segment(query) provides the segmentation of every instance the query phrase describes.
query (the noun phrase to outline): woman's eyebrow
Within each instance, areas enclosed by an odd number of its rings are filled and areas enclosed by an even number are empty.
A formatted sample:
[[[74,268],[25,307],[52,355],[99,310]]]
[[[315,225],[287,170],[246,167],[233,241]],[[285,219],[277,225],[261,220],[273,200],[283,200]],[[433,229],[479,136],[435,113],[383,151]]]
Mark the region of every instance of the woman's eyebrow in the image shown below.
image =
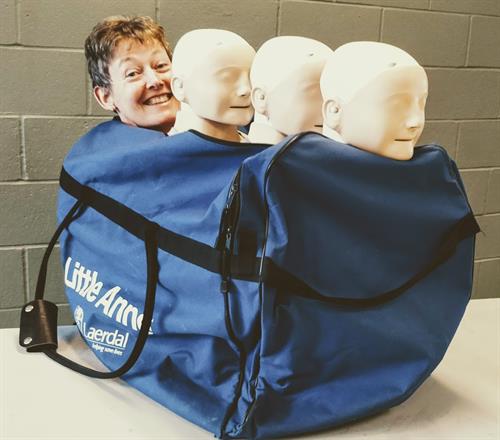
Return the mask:
[[[130,56],[120,60],[119,65],[120,66],[125,63],[131,61],[132,61],[136,58]]]

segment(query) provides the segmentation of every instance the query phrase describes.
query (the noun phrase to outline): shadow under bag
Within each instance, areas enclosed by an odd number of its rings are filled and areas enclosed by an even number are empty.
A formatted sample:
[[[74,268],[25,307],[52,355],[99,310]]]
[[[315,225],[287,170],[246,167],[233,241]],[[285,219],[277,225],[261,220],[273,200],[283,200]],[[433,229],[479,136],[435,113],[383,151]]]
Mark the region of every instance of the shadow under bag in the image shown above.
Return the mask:
[[[411,161],[398,161],[381,157],[312,133],[299,134],[273,146],[221,142],[192,131],[170,137],[111,121],[95,128],[75,145],[63,164],[58,211],[60,224],[42,262],[35,300],[23,308],[20,341],[29,351],[42,351],[55,360],[79,372],[97,378],[119,377],[176,413],[223,438],[270,438],[324,429],[374,414],[405,401],[441,361],[462,317],[471,293],[475,234],[479,230],[468,203],[457,168],[441,146],[429,145],[417,148]],[[48,256],[59,235],[67,296],[82,337],[110,372],[100,372],[78,365],[57,352],[56,307],[43,299]]]

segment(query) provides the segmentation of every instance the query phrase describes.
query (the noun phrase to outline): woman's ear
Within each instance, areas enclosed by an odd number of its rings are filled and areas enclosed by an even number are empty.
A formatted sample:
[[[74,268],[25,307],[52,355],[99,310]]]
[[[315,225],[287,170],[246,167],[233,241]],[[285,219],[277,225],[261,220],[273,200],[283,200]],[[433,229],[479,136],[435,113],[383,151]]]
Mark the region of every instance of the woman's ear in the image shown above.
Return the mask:
[[[94,86],[93,93],[95,98],[99,104],[104,110],[113,111],[118,112],[114,102],[111,92],[108,87]]]
[[[259,87],[254,87],[251,92],[251,101],[256,113],[258,113],[267,116],[267,97],[265,91]]]
[[[172,76],[171,83],[171,88],[172,92],[176,99],[180,102],[186,102],[185,90],[184,86],[184,82],[182,78],[178,76]]]
[[[332,99],[327,99],[329,100],[324,101],[322,108],[323,120],[323,124],[333,130],[338,131],[340,124],[342,110],[340,105],[336,101]]]

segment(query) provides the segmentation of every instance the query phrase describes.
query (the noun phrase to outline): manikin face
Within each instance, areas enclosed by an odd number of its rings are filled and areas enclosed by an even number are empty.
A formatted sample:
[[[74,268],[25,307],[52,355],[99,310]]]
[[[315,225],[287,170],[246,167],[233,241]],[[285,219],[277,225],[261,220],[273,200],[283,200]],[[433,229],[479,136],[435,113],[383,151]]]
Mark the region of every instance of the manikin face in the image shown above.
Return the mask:
[[[319,81],[324,62],[320,61],[315,63],[311,63],[304,65],[299,69],[290,74],[285,80],[280,83],[267,95],[266,114],[270,124],[274,129],[285,135],[295,134],[304,131],[312,131],[321,132],[322,124],[322,98]]]
[[[179,107],[179,103],[172,94],[170,86],[171,74],[171,61],[164,47],[158,41],[143,44],[130,40],[124,40],[117,45],[109,66],[109,73],[111,81],[111,87],[109,91],[95,90],[96,97],[103,107],[117,112],[122,122],[129,125],[154,129],[166,132],[170,129],[175,121],[175,116]]]
[[[400,160],[409,160],[413,155],[414,147],[422,132],[425,121],[425,106],[428,89],[427,77],[424,70],[419,66],[407,66],[388,70],[380,75],[366,86],[358,91],[352,100],[341,108],[339,132],[346,143],[380,155]]]
[[[195,114],[202,118],[224,124],[236,126],[248,124],[252,118],[254,110],[251,104],[249,73],[254,54],[253,50],[249,47],[234,45],[217,49],[204,59],[202,63],[184,80],[185,100],[190,106]]]

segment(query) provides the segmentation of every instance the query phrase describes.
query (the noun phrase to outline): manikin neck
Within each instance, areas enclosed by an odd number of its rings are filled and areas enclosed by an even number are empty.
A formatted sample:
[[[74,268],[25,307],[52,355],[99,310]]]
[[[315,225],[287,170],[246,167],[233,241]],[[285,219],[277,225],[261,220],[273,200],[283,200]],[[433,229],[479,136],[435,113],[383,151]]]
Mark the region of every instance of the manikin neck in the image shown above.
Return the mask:
[[[254,118],[254,122],[250,125],[249,134],[250,141],[253,143],[276,144],[286,137],[284,134],[278,131],[273,127],[271,125],[267,117],[259,113],[255,113]]]
[[[325,136],[338,142],[345,143],[344,139],[342,137],[338,132],[324,124],[323,127],[322,134]]]
[[[235,142],[240,142],[240,137],[236,126],[221,123],[203,118],[197,115],[187,103],[181,102],[181,106],[176,116],[176,121],[173,128],[174,133],[178,133],[193,129],[203,134],[217,139]]]

